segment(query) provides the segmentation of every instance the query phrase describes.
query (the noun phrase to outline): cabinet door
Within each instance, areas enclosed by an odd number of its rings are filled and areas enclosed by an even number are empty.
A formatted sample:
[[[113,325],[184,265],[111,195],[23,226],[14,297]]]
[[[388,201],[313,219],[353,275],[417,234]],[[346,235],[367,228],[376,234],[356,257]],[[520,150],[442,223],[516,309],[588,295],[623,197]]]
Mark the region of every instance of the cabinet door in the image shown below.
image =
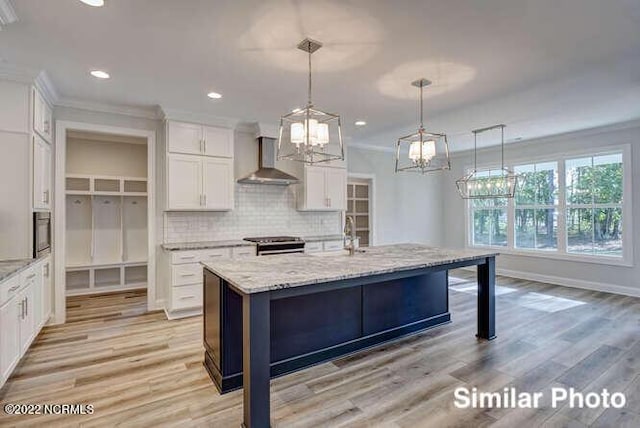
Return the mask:
[[[233,157],[233,130],[229,129],[203,126],[204,154],[208,156],[231,158]]]
[[[167,179],[168,187],[168,209],[172,210],[187,209],[201,209],[203,200],[202,193],[202,185],[201,158],[197,156],[185,155],[176,155],[170,154],[168,157],[168,175]]]
[[[172,153],[193,154],[202,154],[204,149],[202,133],[202,126],[188,123],[169,121],[167,134],[168,142],[168,151]]]
[[[233,161],[232,159],[204,158],[203,162],[203,184],[204,204],[205,208],[213,210],[229,210],[233,209],[233,194],[234,184]]]
[[[19,296],[7,302],[4,306],[0,307],[0,324],[2,327],[0,330],[0,385],[9,375],[14,366],[16,365],[21,353],[19,340],[20,322],[20,298]]]
[[[29,285],[22,291],[18,297],[18,302],[22,303],[19,308],[21,312],[19,334],[20,354],[22,355],[28,348],[35,334],[34,300],[34,285]]]
[[[347,174],[345,169],[337,168],[326,168],[325,172],[326,176],[325,185],[325,191],[327,199],[327,204],[330,210],[344,210],[346,204],[345,197],[347,182]]]
[[[307,166],[305,169],[305,199],[306,205],[304,208],[308,210],[324,210],[328,207],[326,194],[325,193],[325,168],[312,166]]]
[[[41,290],[42,294],[41,299],[41,310],[40,323],[37,325],[44,325],[48,320],[50,316],[51,312],[52,302],[51,303],[52,296],[51,283],[51,258],[47,257],[41,264],[41,273],[42,285]]]
[[[33,135],[33,209],[46,210],[50,209],[51,203],[51,150],[49,145],[41,138],[37,135]]]

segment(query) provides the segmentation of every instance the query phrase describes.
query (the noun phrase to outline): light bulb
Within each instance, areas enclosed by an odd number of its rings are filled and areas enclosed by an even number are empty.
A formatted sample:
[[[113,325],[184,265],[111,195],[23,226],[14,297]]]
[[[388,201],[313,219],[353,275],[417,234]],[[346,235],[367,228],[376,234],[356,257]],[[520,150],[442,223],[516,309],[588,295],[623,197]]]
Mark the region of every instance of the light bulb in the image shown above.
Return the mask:
[[[299,122],[296,122],[291,124],[291,143],[298,145],[304,143],[305,141],[305,131],[303,123]]]
[[[317,144],[321,145],[322,146],[328,143],[329,143],[329,129],[328,124],[324,123],[320,123],[319,125],[318,123],[317,134]]]

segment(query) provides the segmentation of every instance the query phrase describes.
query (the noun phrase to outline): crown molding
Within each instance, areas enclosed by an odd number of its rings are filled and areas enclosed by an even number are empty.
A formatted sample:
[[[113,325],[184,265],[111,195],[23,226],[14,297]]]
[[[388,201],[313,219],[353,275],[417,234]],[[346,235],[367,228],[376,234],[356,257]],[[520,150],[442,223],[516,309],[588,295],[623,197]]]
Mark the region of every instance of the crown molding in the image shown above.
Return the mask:
[[[40,70],[8,63],[0,63],[0,79],[8,80],[26,84],[33,84],[36,79],[40,73]]]
[[[50,105],[54,105],[58,102],[59,98],[58,93],[49,76],[46,71],[41,71],[36,77],[34,83],[37,88],[41,94]]]
[[[391,153],[395,153],[396,150],[392,147],[388,147],[371,145],[367,144],[359,143],[349,143],[345,146],[349,149],[353,148],[363,150],[380,152]]]
[[[70,98],[60,97],[55,104],[56,106],[96,112],[114,114],[153,120],[157,120],[161,118],[157,107],[138,107],[122,105],[102,103],[76,99]]]
[[[14,22],[18,21],[18,17],[12,5],[10,0],[0,0],[0,30],[5,26]]]
[[[246,127],[246,123],[241,122],[239,119],[212,115],[205,113],[195,112],[177,109],[168,108],[160,105],[159,110],[160,114],[159,118],[166,120],[175,120],[228,128],[234,129]]]

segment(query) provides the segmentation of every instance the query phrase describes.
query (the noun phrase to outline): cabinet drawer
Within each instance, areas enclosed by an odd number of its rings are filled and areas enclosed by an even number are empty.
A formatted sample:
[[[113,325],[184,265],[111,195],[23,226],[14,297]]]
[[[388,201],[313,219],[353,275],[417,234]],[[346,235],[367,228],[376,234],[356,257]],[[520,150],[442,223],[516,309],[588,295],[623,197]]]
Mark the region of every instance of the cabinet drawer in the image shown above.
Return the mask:
[[[186,264],[197,263],[201,261],[201,256],[200,251],[178,251],[172,253],[171,258],[172,256],[172,264],[176,265],[177,264]]]
[[[0,306],[4,305],[8,301],[12,298],[18,293],[21,283],[19,274],[9,279],[0,284]]]
[[[172,266],[172,286],[191,284],[201,284],[203,279],[203,266],[199,263],[193,263],[189,264],[184,264]]]
[[[214,260],[221,258],[227,257],[227,258],[231,256],[231,248],[219,248],[215,249],[201,250],[201,261],[206,262]]]
[[[245,257],[253,257],[257,255],[257,251],[255,247],[238,247],[232,249],[232,255],[234,258]]]
[[[305,253],[309,253],[320,252],[323,250],[323,243],[321,242],[309,242],[305,243]]]
[[[190,308],[201,307],[203,302],[202,283],[173,287],[172,288],[172,310],[180,310]]]
[[[338,240],[334,241],[328,241],[324,242],[324,251],[331,251],[343,249],[344,243],[343,245],[343,241],[339,241]]]

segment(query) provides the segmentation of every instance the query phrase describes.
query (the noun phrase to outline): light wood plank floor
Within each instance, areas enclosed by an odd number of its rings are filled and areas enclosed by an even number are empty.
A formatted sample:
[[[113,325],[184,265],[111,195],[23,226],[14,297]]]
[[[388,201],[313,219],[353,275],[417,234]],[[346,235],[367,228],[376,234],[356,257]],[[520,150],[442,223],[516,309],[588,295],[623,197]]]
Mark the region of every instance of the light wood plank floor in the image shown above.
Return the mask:
[[[454,272],[468,283],[451,284],[450,303],[454,323],[274,380],[271,386],[273,423],[279,427],[355,426],[416,427],[474,426],[521,427],[544,426],[640,426],[640,299],[498,277],[497,318],[497,339],[492,342],[477,341],[474,336],[476,309],[473,277],[466,272]],[[52,416],[9,416],[0,411],[0,426],[187,426],[238,427],[242,417],[241,390],[220,397],[202,366],[201,317],[169,322],[162,312],[145,313],[145,295],[139,291],[68,299],[68,324],[45,328],[0,393],[1,403],[91,403],[95,409],[94,415]],[[498,391],[510,385],[521,391],[546,391],[553,386],[571,386],[580,391],[621,391],[627,393],[628,403],[624,410],[577,410],[566,407],[552,409],[547,399],[539,410],[459,410],[453,406],[453,391],[457,386],[477,387],[483,391]]]

